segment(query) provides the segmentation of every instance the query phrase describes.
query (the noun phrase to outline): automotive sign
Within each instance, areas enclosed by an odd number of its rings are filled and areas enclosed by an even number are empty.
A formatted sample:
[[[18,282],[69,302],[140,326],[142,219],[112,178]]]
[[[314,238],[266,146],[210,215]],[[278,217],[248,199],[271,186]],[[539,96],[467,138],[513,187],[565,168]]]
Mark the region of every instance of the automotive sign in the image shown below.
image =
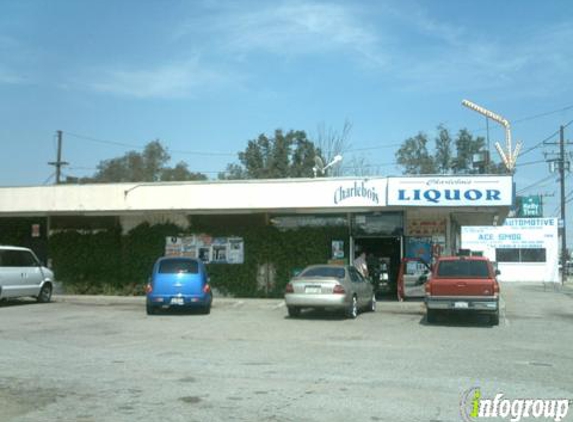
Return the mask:
[[[449,176],[445,177],[433,176],[427,177],[389,178],[387,200],[389,206],[421,206],[432,207],[455,206],[459,207],[466,206],[509,206],[513,204],[512,176],[457,177]]]

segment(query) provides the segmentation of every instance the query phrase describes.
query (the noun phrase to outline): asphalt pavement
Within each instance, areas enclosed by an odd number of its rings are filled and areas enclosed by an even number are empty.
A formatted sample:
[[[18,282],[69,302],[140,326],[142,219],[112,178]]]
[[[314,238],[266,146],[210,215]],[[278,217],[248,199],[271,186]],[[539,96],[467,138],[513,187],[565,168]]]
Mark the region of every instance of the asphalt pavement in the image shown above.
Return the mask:
[[[282,299],[215,298],[210,316],[176,311],[147,317],[143,297],[120,297],[56,295],[53,303],[42,305],[23,300],[0,304],[0,375],[0,421],[19,422],[225,421],[461,421],[460,401],[466,391],[479,386],[483,398],[502,393],[509,398],[573,398],[573,288],[542,284],[502,285],[503,306],[500,326],[491,326],[486,317],[467,315],[442,317],[433,325],[426,324],[422,302],[379,301],[376,313],[363,313],[354,321],[328,312],[305,312],[301,318],[288,318]],[[564,420],[572,420],[573,409]]]

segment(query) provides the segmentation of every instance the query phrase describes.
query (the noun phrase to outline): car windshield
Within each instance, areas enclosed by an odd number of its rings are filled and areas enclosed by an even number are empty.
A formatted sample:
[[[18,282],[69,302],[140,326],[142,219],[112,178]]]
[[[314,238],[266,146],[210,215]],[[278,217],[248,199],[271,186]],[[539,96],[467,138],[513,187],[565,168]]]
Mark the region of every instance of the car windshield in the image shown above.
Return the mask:
[[[489,276],[487,261],[479,260],[453,260],[449,261],[443,261],[439,263],[437,274],[439,277],[482,278],[488,278]]]
[[[306,270],[301,273],[299,277],[321,277],[343,279],[345,276],[345,269],[342,267],[328,267],[313,267]]]
[[[169,259],[160,261],[159,269],[159,273],[167,274],[180,273],[188,273],[197,274],[199,271],[199,267],[198,262],[194,260],[176,259]]]

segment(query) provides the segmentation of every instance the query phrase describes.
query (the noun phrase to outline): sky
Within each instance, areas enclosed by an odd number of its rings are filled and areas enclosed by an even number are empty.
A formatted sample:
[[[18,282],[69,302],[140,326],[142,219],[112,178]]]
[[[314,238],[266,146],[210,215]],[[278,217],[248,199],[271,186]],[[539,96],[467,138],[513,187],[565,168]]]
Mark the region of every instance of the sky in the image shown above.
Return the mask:
[[[563,0],[544,2],[531,0],[431,1],[313,1],[121,0],[0,0],[0,187],[54,184],[54,168],[46,163],[56,160],[56,131],[63,131],[62,159],[70,164],[63,169],[64,176],[93,176],[100,161],[118,157],[131,150],[140,151],[150,140],[159,139],[173,157],[170,166],[185,160],[191,171],[201,172],[214,179],[230,163],[238,163],[237,154],[261,133],[272,135],[275,130],[304,130],[312,141],[323,131],[341,132],[346,121],[351,125],[341,166],[348,174],[358,162],[380,175],[401,175],[394,156],[402,141],[423,131],[433,140],[441,123],[454,134],[465,127],[475,136],[489,136],[493,161],[500,161],[492,145],[497,141],[506,144],[502,126],[492,121],[487,132],[485,117],[461,105],[465,98],[505,117],[511,124],[512,138],[524,144],[515,175],[518,194],[544,194],[545,217],[559,216],[558,176],[550,172],[547,160],[559,147],[545,144],[559,141],[559,125],[565,125],[565,138],[573,140],[573,87],[573,1]],[[567,176],[567,195],[573,200],[573,178]],[[573,224],[567,236],[573,240]]]

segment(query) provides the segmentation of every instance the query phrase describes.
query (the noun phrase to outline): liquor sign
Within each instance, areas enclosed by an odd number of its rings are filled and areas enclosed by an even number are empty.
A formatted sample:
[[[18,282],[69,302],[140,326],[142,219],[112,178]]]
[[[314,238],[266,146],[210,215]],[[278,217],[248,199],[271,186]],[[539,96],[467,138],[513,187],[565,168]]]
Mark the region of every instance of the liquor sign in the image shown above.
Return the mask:
[[[457,207],[472,206],[511,206],[513,202],[513,188],[511,176],[458,177],[454,176],[430,176],[427,177],[389,178],[387,200],[389,206],[419,206],[436,207],[453,206]]]

